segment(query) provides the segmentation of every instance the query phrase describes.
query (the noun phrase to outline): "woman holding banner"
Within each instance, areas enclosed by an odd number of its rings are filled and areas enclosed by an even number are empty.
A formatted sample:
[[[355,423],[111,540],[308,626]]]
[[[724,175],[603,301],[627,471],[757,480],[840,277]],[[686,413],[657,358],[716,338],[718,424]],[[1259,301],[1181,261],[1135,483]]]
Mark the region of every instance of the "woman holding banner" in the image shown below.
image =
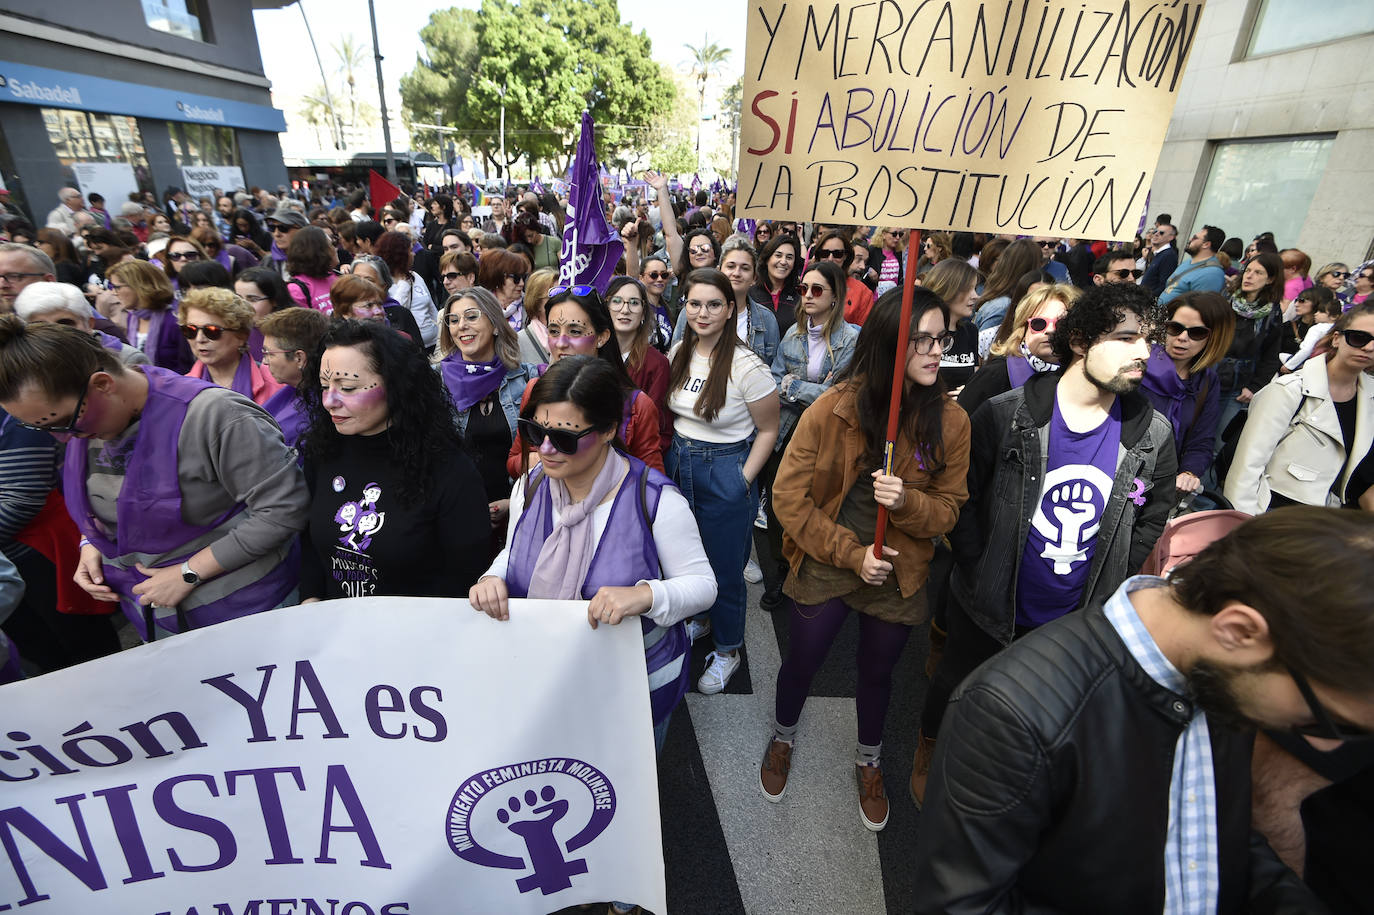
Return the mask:
[[[295,459],[269,415],[238,393],[152,366],[125,367],[116,355],[77,329],[47,324],[25,325],[15,316],[0,317],[0,403],[17,422],[68,442],[62,487],[69,511],[83,536],[76,583],[99,600],[119,602],[142,638],[155,639],[158,631],[179,632],[294,603],[298,577],[296,535],[306,524],[307,497]]]
[[[773,505],[784,531],[784,552],[790,567],[784,591],[793,598],[789,651],[778,673],[773,731],[760,771],[761,788],[768,801],[780,801],[786,788],[798,721],[815,674],[851,610],[860,613],[857,693],[858,742],[856,764],[861,820],[869,830],[882,830],[888,819],[888,806],[879,765],[883,727],[894,669],[913,626],[925,622],[929,614],[924,593],[935,539],[952,530],[966,494],[970,431],[969,417],[947,396],[939,376],[941,354],[953,340],[947,329],[948,311],[938,296],[919,288],[914,291],[899,428],[889,476],[881,469],[901,309],[901,289],[881,296],[860,333],[848,371],[801,416],[773,485]],[[890,514],[883,559],[875,558],[873,544],[880,504]]]
[[[772,374],[757,355],[740,341],[735,330],[736,296],[728,278],[717,270],[694,270],[686,277],[684,307],[688,322],[682,340],[670,353],[669,409],[675,414],[674,436],[666,461],[669,473],[683,490],[701,527],[712,531],[705,548],[720,589],[711,610],[688,624],[692,641],[713,632],[715,645],[697,687],[704,694],[720,693],[741,664],[739,649],[743,643],[746,590],[743,574],[749,555],[758,491],[756,480],[773,449],[778,434],[779,400]]]

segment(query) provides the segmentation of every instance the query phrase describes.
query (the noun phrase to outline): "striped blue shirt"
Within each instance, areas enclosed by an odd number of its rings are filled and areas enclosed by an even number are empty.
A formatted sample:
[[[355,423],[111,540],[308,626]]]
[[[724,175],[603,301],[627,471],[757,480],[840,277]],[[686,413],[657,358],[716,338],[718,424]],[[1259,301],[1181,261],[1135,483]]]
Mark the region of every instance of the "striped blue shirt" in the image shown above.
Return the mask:
[[[1217,808],[1213,757],[1207,720],[1201,710],[1195,708],[1193,717],[1176,744],[1171,777],[1168,822],[1164,852],[1165,896],[1164,915],[1210,915],[1217,910],[1219,883]],[[1122,639],[1131,655],[1152,680],[1185,700],[1189,699],[1186,679],[1164,655],[1137,614],[1129,596],[1135,590],[1167,586],[1165,579],[1144,575],[1132,577],[1122,584],[1106,603],[1104,613]]]

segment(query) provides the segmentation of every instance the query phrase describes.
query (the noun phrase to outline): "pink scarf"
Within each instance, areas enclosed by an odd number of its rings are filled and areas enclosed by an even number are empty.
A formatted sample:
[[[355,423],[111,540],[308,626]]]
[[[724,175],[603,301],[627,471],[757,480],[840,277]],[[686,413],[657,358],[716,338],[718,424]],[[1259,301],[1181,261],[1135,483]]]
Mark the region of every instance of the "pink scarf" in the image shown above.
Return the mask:
[[[573,504],[566,487],[560,480],[547,479],[557,520],[550,534],[541,547],[528,588],[528,598],[578,600],[583,598],[582,589],[596,547],[593,516],[596,509],[628,472],[628,462],[611,447],[587,497]]]

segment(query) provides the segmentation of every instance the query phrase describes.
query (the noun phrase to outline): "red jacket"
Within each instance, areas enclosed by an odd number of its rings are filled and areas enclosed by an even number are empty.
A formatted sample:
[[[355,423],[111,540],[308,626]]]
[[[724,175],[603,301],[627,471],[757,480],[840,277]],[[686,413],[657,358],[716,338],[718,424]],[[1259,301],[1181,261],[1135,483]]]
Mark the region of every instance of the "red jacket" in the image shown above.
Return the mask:
[[[628,423],[624,426],[622,437],[629,453],[651,467],[665,473],[660,444],[659,417],[657,408],[649,397],[642,391],[636,391]],[[518,477],[530,466],[526,463],[525,455],[534,451],[526,447],[522,436],[516,435],[508,454],[507,471],[512,478]],[[522,413],[537,379],[528,383],[521,399]]]

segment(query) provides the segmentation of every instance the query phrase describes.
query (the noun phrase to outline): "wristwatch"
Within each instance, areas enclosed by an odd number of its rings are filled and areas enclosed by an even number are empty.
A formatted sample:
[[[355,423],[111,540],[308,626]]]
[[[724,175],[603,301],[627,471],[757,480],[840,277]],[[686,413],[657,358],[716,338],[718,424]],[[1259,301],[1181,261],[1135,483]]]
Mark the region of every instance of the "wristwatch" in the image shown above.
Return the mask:
[[[198,585],[201,581],[201,577],[192,569],[188,560],[181,565],[180,569],[182,580],[186,583],[192,585]]]

